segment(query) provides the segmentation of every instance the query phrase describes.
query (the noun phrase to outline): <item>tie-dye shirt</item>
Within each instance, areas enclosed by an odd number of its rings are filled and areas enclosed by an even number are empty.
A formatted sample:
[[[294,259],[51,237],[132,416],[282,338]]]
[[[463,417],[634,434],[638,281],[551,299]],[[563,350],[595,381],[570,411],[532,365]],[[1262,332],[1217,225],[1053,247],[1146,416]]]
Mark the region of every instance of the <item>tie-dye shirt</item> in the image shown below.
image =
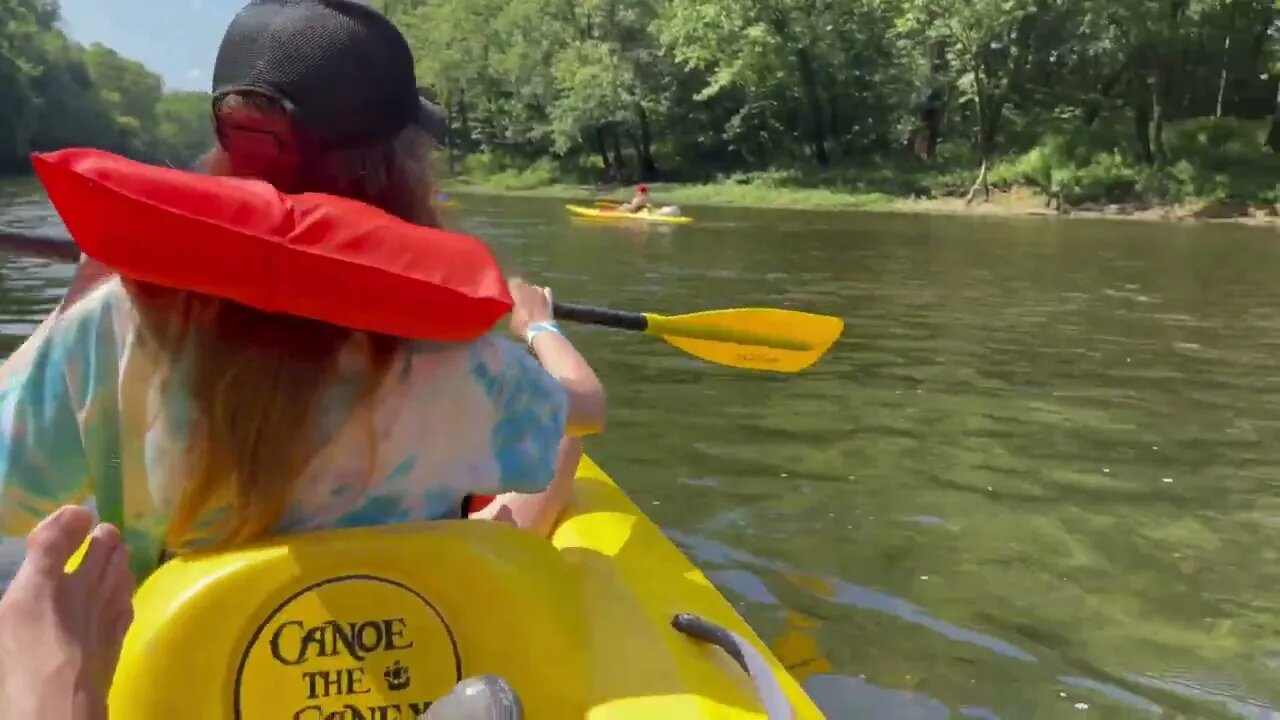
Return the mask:
[[[353,413],[354,383],[338,381],[323,395],[321,425],[323,447],[303,474],[277,531],[283,533],[458,517],[465,495],[542,491],[551,481],[566,420],[567,398],[562,387],[516,342],[490,336],[465,344],[409,343],[371,403],[376,442],[370,443],[369,413]],[[35,338],[5,364],[0,382],[0,586],[8,583],[24,552],[23,536],[41,519],[63,503],[91,504],[104,519],[119,522],[131,551],[135,574],[142,578],[154,568],[161,553],[200,545],[199,537],[180,548],[163,547],[169,516],[181,490],[184,424],[191,414],[183,391],[162,391],[147,357],[133,345],[135,314],[118,279],[97,288],[68,308],[42,337]],[[361,372],[343,373],[337,377],[358,378]]]

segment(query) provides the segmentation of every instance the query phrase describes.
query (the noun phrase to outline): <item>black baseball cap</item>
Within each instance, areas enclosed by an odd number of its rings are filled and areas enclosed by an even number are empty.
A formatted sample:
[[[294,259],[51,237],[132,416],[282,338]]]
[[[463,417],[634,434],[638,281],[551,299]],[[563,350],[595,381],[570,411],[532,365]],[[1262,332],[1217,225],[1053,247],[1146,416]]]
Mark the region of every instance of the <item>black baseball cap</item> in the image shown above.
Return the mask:
[[[233,18],[220,45],[213,74],[214,106],[231,93],[260,93],[280,101],[293,112],[295,119],[326,147],[337,149],[390,139],[414,122],[443,144],[448,125],[444,111],[420,95],[416,80],[412,50],[396,26],[380,12],[357,0],[252,0]]]

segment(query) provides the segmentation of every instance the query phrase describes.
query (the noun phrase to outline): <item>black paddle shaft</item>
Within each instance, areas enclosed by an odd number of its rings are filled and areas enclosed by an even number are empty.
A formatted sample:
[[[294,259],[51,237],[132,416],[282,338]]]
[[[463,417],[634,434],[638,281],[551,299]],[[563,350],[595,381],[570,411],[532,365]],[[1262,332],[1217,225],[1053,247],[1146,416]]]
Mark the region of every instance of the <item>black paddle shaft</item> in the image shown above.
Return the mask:
[[[648,318],[642,313],[623,311],[591,306],[577,305],[554,302],[553,307],[553,314],[556,319],[640,332],[648,330]]]
[[[0,228],[0,250],[22,255],[40,257],[45,259],[72,262],[78,261],[81,254],[79,249],[71,239],[64,234],[27,232]]]

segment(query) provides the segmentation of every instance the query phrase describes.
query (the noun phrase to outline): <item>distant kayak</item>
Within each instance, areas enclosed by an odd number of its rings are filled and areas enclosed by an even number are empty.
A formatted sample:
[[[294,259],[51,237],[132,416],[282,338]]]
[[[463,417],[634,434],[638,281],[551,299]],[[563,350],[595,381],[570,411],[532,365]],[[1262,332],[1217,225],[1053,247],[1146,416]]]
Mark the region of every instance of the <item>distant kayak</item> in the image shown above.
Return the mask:
[[[666,215],[661,211],[655,212],[644,210],[634,213],[623,212],[616,210],[570,205],[565,205],[566,209],[573,215],[580,217],[613,221],[632,221],[677,224],[687,224],[693,222],[693,218],[679,215]]]

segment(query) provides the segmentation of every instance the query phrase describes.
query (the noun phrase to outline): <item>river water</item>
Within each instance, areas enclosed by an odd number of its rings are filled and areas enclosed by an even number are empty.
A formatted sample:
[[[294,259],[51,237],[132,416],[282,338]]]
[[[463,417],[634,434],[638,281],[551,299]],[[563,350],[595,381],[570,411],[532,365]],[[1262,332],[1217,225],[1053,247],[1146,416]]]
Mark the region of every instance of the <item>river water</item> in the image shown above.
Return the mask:
[[[1273,230],[1103,221],[699,210],[691,227],[627,227],[572,220],[552,201],[465,197],[448,222],[490,241],[510,268],[551,286],[560,300],[668,313],[737,306],[778,306],[839,315],[848,321],[845,336],[819,366],[791,377],[707,366],[654,339],[609,330],[570,329],[610,389],[611,427],[588,448],[632,496],[699,564],[789,665],[832,718],[1280,718],[1280,687],[1280,497],[1280,363],[1280,235]],[[68,281],[68,268],[30,259],[0,258],[0,327],[7,352],[38,324]],[[0,225],[56,228],[49,206],[12,185],[0,197]]]

